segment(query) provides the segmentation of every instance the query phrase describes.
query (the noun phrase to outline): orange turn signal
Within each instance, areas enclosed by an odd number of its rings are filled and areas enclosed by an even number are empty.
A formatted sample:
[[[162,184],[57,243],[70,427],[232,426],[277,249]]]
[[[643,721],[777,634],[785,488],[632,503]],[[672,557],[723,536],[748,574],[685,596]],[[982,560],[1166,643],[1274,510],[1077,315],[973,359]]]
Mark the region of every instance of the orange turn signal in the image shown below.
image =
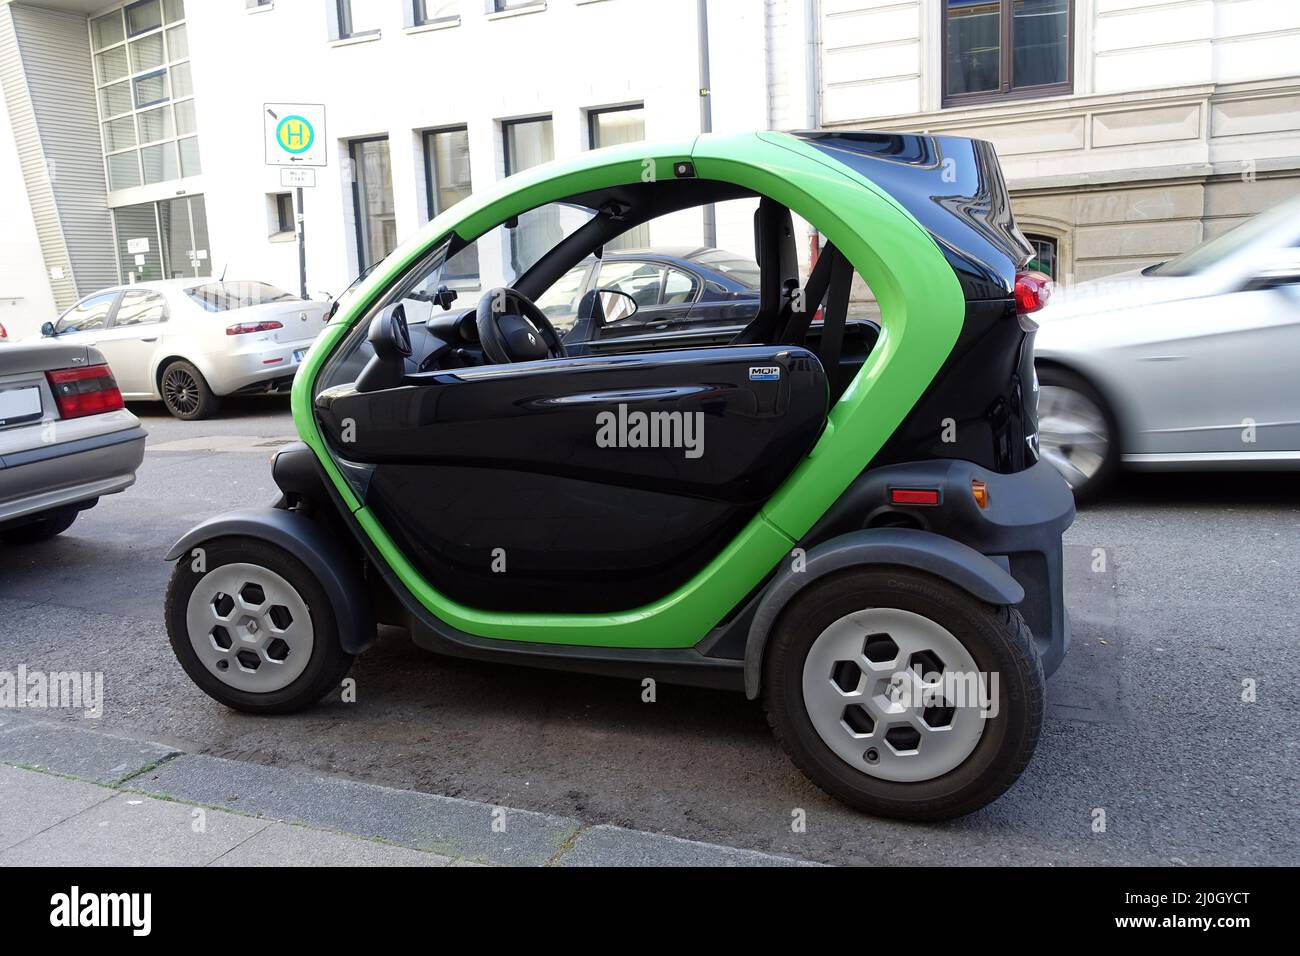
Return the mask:
[[[971,483],[971,489],[972,495],[977,505],[981,509],[986,509],[989,503],[989,499],[987,486],[984,481],[977,479],[973,479]]]

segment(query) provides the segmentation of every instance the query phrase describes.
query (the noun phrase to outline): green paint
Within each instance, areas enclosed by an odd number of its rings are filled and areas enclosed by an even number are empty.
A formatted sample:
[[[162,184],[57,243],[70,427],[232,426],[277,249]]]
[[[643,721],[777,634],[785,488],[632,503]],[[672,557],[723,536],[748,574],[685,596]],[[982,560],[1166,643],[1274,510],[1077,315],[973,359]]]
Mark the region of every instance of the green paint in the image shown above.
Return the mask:
[[[790,135],[766,132],[662,145],[632,144],[529,170],[451,208],[402,246],[363,284],[310,353],[293,386],[293,411],[300,436],[313,448],[361,526],[405,586],[432,613],[451,626],[478,636],[543,643],[636,648],[692,647],[769,572],[859,474],[916,403],[955,344],[964,317],[964,300],[957,280],[934,241],[906,210],[866,179]],[[506,614],[465,607],[430,587],[344,482],[325,447],[311,408],[311,392],[325,359],[396,278],[452,231],[468,239],[479,235],[513,215],[588,190],[641,181],[651,167],[658,178],[671,178],[674,161],[691,158],[700,177],[732,182],[771,197],[815,225],[842,251],[875,293],[881,308],[882,334],[875,350],[832,410],[822,439],[763,509],[718,556],[681,588],[651,605],[614,614]]]

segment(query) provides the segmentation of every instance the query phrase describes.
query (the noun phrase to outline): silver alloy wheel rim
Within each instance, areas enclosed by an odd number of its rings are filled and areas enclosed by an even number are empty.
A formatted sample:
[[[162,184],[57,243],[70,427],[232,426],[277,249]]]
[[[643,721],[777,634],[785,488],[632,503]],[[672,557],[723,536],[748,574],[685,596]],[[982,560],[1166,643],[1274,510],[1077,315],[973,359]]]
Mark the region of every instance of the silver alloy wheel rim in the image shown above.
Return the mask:
[[[163,388],[164,398],[170,407],[184,414],[190,414],[198,408],[198,384],[190,374],[181,369],[172,369],[167,372],[164,378]]]
[[[202,577],[188,598],[186,621],[191,645],[206,671],[230,687],[249,693],[272,693],[288,686],[305,671],[313,650],[314,631],[308,607],[294,587],[279,574],[258,565],[235,563],[215,568]]]
[[[944,627],[924,616],[900,609],[875,608],[849,613],[827,627],[812,644],[805,660],[802,678],[804,704],[810,720],[824,743],[851,767],[873,777],[896,782],[917,782],[937,778],[957,768],[971,755],[984,733],[985,716],[977,695],[962,695],[959,687],[979,671],[967,648]],[[941,699],[947,708],[936,706]]]
[[[1078,488],[1096,475],[1109,455],[1111,437],[1103,410],[1085,394],[1067,387],[1042,385],[1040,389],[1038,418],[1040,455],[1060,472],[1072,488]]]

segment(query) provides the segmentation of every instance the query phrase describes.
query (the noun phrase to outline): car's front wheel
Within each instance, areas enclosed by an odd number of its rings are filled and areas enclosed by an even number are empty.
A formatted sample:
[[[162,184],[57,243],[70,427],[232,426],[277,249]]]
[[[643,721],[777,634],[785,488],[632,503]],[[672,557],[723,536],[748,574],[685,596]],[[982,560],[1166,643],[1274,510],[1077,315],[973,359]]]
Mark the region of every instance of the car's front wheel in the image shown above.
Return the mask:
[[[798,767],[816,784],[841,801],[872,814],[910,820],[941,820],[972,812],[997,798],[1015,782],[1032,756],[1040,732],[1045,700],[1044,676],[1030,633],[1016,609],[985,604],[941,578],[905,568],[865,568],[845,571],[808,586],[782,614],[769,642],[764,669],[765,704],[773,731]]]
[[[219,400],[200,371],[191,362],[178,360],[167,365],[160,376],[160,390],[163,401],[169,412],[175,417],[182,420],[200,420],[215,414],[219,406]]]
[[[1040,455],[1063,476],[1080,502],[1094,498],[1118,472],[1120,457],[1119,432],[1114,416],[1104,398],[1088,381],[1072,371],[1049,365],[1037,369],[1039,384],[1038,418]]]
[[[232,709],[261,714],[289,713],[309,706],[341,683],[354,659],[342,649],[331,603],[320,582],[300,561],[282,549],[253,538],[220,538],[193,550],[177,563],[166,593],[165,616],[171,647],[185,671],[206,694]]]

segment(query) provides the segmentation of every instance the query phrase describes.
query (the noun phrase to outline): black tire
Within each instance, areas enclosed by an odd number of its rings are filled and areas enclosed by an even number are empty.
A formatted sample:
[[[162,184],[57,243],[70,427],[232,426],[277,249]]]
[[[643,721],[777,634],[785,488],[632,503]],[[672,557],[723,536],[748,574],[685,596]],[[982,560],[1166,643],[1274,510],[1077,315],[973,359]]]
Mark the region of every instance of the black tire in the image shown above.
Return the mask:
[[[182,667],[199,688],[215,700],[235,710],[257,714],[286,714],[306,708],[337,687],[347,674],[355,658],[341,648],[337,625],[328,596],[314,575],[302,563],[282,549],[256,539],[229,537],[204,543],[204,572],[195,572],[192,554],[184,556],[175,566],[165,597],[165,619],[171,646]],[[204,576],[225,564],[244,563],[267,568],[286,580],[300,595],[309,609],[313,630],[313,647],[305,672],[285,688],[269,693],[252,693],[229,686],[206,669],[191,645],[186,619],[189,598]]]
[[[72,505],[43,512],[34,520],[6,530],[0,530],[0,539],[9,544],[18,545],[39,543],[59,535],[70,528],[80,513],[81,509]]]
[[[796,765],[825,792],[855,808],[879,816],[918,821],[944,820],[970,813],[995,800],[1016,781],[1032,757],[1041,729],[1045,700],[1045,677],[1029,630],[1016,609],[985,604],[942,579],[909,569],[883,567],[846,570],[809,586],[782,613],[767,646],[764,671],[764,703],[773,732]],[[962,763],[939,777],[916,782],[899,782],[872,776],[838,756],[820,737],[804,705],[802,679],[805,659],[815,640],[830,624],[855,611],[875,607],[900,609],[924,616],[944,627],[963,644],[983,674],[999,674],[997,715],[988,717],[980,740]]]
[[[216,414],[220,404],[219,398],[212,390],[201,373],[191,362],[177,359],[166,366],[160,376],[160,393],[165,406],[174,417],[187,421],[204,419]]]
[[[1073,492],[1077,503],[1081,504],[1096,500],[1114,480],[1119,472],[1122,454],[1121,437],[1117,420],[1109,404],[1097,389],[1081,375],[1062,367],[1048,364],[1038,368],[1037,373],[1040,387],[1052,387],[1073,391],[1084,397],[1099,409],[1105,421],[1108,437],[1107,451],[1101,463],[1091,477],[1083,481],[1072,480],[1071,476],[1063,473]]]

